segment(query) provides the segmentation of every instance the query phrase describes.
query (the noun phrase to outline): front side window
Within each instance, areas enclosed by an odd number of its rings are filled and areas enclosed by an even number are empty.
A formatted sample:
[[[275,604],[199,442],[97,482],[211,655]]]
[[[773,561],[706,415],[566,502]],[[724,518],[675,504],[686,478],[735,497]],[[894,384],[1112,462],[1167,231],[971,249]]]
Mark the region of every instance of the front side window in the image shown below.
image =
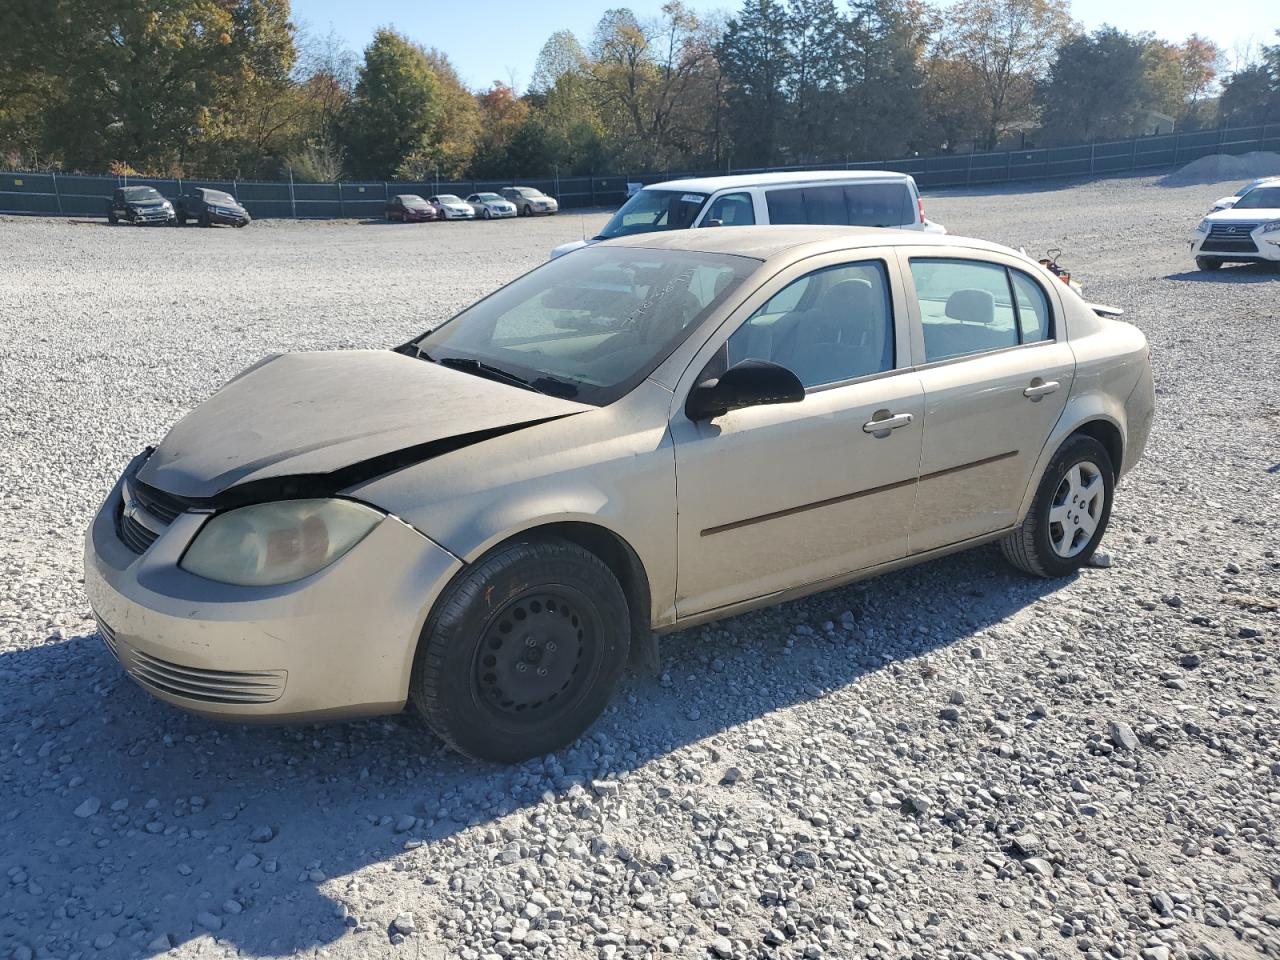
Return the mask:
[[[431,361],[494,377],[523,380],[532,389],[597,405],[614,402],[651,373],[710,312],[721,304],[760,265],[758,260],[738,256],[597,245],[551,261],[521,277],[401,350]]]
[[[819,185],[771,190],[766,193],[770,222],[774,224],[819,224],[888,227],[897,227],[916,223],[916,208],[907,185],[900,182]]]
[[[609,221],[595,239],[606,239],[640,233],[690,228],[707,200],[707,194],[674,190],[643,189],[631,197]]]
[[[1028,276],[998,264],[968,260],[922,259],[911,259],[910,266],[919,302],[924,336],[926,363],[1001,349],[1051,338],[1052,325],[1048,300],[1042,288]]]
[[[718,221],[719,225],[728,226],[755,225],[754,205],[751,195],[747,193],[735,193],[718,196],[713,200],[702,225],[708,225],[710,221]]]
[[[894,368],[893,315],[886,267],[881,261],[867,261],[824,268],[793,281],[763,305],[732,334],[727,344],[727,365],[747,359],[763,359],[782,365],[796,374],[807,389],[880,373]]]

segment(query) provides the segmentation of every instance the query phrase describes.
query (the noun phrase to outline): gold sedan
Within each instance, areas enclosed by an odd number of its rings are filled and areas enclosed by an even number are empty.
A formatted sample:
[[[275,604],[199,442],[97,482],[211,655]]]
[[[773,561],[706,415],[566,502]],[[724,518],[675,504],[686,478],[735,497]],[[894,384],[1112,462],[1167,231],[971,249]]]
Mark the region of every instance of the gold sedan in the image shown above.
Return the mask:
[[[998,539],[1013,564],[1036,576],[1067,576],[1088,561],[1105,533],[1117,482],[1143,455],[1155,402],[1145,337],[1109,309],[1092,306],[1025,255],[979,240],[872,229],[773,226],[647,234],[600,244],[544,264],[399,349],[272,356],[241,373],[130,463],[94,520],[86,539],[86,588],[106,641],[129,674],[153,695],[192,711],[240,720],[369,716],[414,707],[449,744],[475,757],[514,762],[573,742],[603,710],[628,659],[656,663],[656,636]]]

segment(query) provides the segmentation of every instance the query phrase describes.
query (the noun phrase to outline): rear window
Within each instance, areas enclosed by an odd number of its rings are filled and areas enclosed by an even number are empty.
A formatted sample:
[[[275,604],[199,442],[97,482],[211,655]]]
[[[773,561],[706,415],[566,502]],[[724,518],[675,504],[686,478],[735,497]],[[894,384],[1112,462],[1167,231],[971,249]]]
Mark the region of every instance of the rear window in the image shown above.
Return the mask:
[[[906,184],[900,182],[875,183],[828,184],[771,190],[765,194],[772,224],[819,224],[888,227],[897,227],[916,223],[916,206]]]

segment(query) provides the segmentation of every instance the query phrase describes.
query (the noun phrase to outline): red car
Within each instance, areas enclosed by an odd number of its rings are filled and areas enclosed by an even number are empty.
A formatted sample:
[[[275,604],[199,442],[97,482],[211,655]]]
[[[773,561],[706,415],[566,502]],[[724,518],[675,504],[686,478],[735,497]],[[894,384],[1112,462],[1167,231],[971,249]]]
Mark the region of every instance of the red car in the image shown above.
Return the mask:
[[[390,221],[409,222],[419,222],[432,221],[438,219],[438,212],[436,207],[417,195],[397,195],[390,200],[384,208],[386,219]]]

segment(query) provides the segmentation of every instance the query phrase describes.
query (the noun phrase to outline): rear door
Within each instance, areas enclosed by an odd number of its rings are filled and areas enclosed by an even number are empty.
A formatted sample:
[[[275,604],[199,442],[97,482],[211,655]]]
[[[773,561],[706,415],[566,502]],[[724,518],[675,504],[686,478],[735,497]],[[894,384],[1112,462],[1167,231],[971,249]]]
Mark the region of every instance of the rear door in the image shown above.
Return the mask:
[[[1057,294],[1015,260],[983,252],[938,254],[935,248],[900,248],[913,319],[913,345],[925,401],[921,473],[909,546],[913,554],[960,542],[1013,526],[1039,454],[1068,400],[1075,369],[1074,357],[1064,334]]]
[[[681,618],[824,580],[906,556],[921,444],[924,391],[911,368],[905,300],[893,258],[858,251],[808,260],[781,273],[752,298],[706,344],[677,387],[671,429],[676,451],[678,518],[677,611]],[[685,397],[695,383],[747,358],[768,359],[795,371],[807,389],[803,402],[738,409],[711,421],[691,422],[683,412]]]

